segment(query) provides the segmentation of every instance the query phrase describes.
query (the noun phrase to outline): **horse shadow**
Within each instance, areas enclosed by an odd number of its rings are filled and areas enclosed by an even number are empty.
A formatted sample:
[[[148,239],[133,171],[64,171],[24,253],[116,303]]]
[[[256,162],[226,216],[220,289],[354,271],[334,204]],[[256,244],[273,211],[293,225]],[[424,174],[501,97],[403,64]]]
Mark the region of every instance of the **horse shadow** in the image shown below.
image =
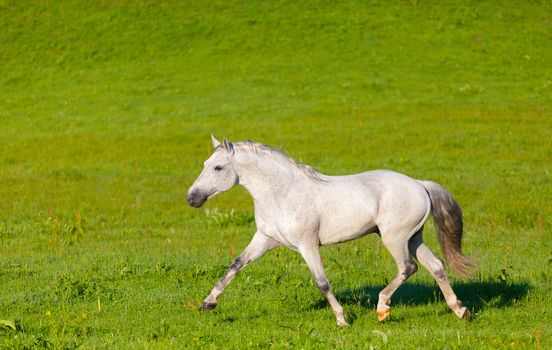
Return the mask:
[[[516,282],[505,282],[489,280],[483,280],[479,281],[457,282],[451,284],[458,297],[474,314],[488,308],[505,308],[513,305],[515,302],[524,298],[532,288],[530,284],[524,281]],[[426,305],[430,303],[444,302],[444,298],[437,284],[423,284],[415,282],[411,284],[407,282],[398,289],[394,294],[392,298],[392,304],[399,305]],[[338,290],[334,293],[339,302],[345,305],[357,305],[363,308],[375,309],[378,299],[378,293],[386,286],[382,285],[374,286],[366,285],[359,288],[353,289]],[[314,309],[320,309],[325,308],[329,305],[324,298],[310,307]]]

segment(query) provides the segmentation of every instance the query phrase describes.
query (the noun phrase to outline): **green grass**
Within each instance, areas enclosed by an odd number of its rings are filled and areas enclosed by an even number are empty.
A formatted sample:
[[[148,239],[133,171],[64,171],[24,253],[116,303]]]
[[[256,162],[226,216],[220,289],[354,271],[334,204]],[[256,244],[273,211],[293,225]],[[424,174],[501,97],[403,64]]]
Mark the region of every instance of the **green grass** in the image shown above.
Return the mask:
[[[383,348],[552,348],[550,281],[552,277],[552,45],[552,4],[548,1],[489,1],[317,2],[39,1],[33,2],[0,0],[0,321],[0,329],[0,348]],[[290,155],[331,175],[385,168],[441,183],[455,195],[465,211],[465,251],[479,259],[480,266],[472,280],[451,279],[458,295],[473,311],[472,322],[459,321],[447,308],[438,289],[426,270],[418,273],[396,293],[390,321],[379,323],[374,312],[378,292],[395,274],[395,264],[376,236],[322,249],[327,275],[353,326],[339,330],[329,307],[319,294],[300,256],[283,248],[275,250],[245,270],[231,283],[215,311],[201,314],[195,309],[254,233],[251,198],[241,187],[211,200],[203,210],[186,207],[185,193],[210,153],[209,133],[236,141],[250,139],[285,148]],[[434,229],[428,226],[425,236],[431,247],[438,252]]]

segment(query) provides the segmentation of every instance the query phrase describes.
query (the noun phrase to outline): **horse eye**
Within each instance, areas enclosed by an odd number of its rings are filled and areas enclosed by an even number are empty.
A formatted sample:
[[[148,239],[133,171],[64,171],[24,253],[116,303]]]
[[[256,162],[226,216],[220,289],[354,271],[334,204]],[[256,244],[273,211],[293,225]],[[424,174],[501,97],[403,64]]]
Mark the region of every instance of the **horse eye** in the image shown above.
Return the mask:
[[[222,166],[218,165],[216,166],[215,166],[214,170],[217,171],[218,171],[222,170]]]

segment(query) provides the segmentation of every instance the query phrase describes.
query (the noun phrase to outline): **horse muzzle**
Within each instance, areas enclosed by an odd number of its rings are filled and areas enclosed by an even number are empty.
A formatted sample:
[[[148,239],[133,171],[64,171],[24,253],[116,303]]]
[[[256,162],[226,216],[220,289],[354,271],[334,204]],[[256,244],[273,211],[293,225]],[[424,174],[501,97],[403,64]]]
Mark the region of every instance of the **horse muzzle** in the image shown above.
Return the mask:
[[[189,205],[195,208],[199,208],[205,203],[208,198],[208,196],[198,191],[193,190],[195,191],[190,192],[187,197],[187,201]]]

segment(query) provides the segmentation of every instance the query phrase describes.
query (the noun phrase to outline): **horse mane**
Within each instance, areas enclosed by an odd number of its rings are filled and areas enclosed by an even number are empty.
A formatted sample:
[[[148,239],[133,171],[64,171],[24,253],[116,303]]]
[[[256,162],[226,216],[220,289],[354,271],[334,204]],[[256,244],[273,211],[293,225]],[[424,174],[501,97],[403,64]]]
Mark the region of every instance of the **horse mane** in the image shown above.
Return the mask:
[[[325,182],[327,181],[320,172],[313,167],[300,162],[297,160],[287,155],[284,150],[277,148],[273,148],[267,145],[257,142],[248,140],[241,142],[232,144],[239,147],[247,147],[251,151],[257,153],[261,153],[269,155],[276,155],[288,162],[298,170],[304,175],[313,180],[319,182]]]

